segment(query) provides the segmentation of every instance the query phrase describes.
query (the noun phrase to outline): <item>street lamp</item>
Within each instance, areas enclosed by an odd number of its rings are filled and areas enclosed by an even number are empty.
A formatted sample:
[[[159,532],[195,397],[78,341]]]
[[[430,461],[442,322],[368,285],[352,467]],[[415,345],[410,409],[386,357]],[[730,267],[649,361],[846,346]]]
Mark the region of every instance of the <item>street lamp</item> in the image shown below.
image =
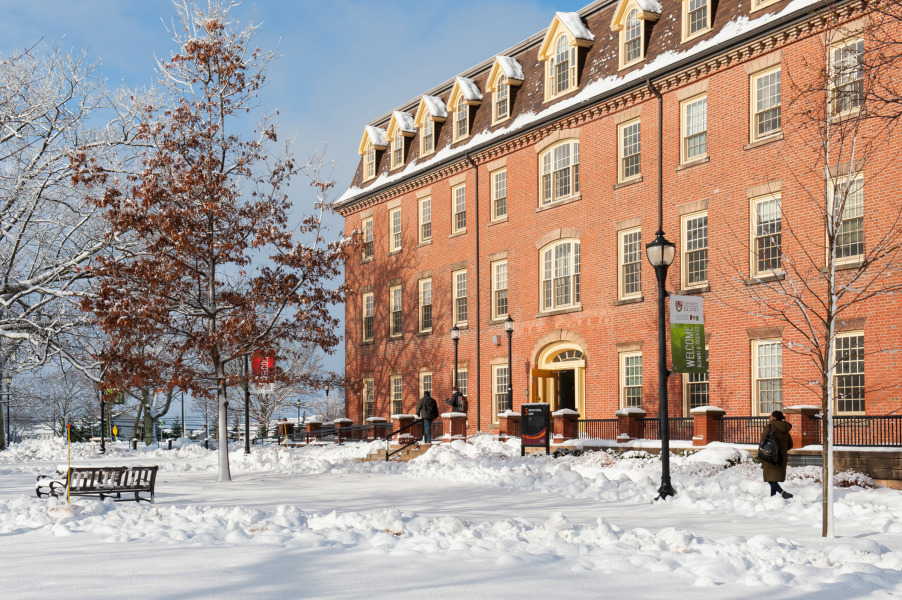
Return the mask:
[[[451,338],[454,343],[454,368],[453,385],[455,388],[458,387],[458,347],[460,336],[460,330],[455,324],[451,330]]]
[[[301,422],[301,413],[302,403],[299,399],[298,401],[294,403],[298,410],[297,422],[298,424],[298,429],[300,432]]]
[[[507,410],[512,411],[513,398],[512,387],[512,337],[514,330],[514,321],[509,314],[504,323],[504,327],[508,338],[508,382],[507,405]]]
[[[674,259],[675,246],[665,238],[663,230],[659,229],[654,240],[646,245],[647,255],[650,264],[654,267],[658,288],[658,381],[660,434],[661,438],[662,478],[658,499],[664,499],[675,494],[670,478],[669,459],[669,433],[667,380],[669,373],[666,367],[665,299],[668,294],[665,289],[667,272]]]
[[[10,415],[11,393],[11,388],[12,378],[6,375],[3,380],[6,385],[6,436],[7,448],[9,448],[11,441],[10,434],[11,430],[10,425]]]
[[[330,397],[329,396],[329,392],[331,388],[330,384],[328,383],[327,382],[324,386],[324,389],[326,394],[326,398]]]

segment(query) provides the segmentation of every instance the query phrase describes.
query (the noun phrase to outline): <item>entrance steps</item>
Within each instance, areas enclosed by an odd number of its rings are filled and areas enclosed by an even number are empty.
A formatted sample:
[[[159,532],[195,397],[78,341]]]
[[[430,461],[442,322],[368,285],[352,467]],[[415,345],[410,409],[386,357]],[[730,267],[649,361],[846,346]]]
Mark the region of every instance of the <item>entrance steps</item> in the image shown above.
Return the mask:
[[[432,447],[432,443],[423,443],[413,445],[391,456],[389,460],[393,462],[407,462],[424,454]],[[365,458],[359,459],[363,462],[376,462],[385,460],[385,451],[368,454]],[[401,446],[396,444],[393,444],[390,451],[394,451]]]

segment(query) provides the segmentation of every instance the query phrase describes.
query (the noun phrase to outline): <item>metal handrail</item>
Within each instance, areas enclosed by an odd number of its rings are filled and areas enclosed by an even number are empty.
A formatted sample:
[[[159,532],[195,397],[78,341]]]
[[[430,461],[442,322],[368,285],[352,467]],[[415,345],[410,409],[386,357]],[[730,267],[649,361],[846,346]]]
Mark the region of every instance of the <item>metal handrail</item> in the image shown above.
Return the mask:
[[[391,439],[394,435],[399,434],[404,431],[410,429],[416,425],[420,425],[423,423],[423,419],[417,419],[409,424],[395,431],[390,432],[386,436],[386,453],[385,460],[388,461],[391,456],[402,451],[411,446],[418,443],[418,439],[416,438],[411,442],[395,450],[390,452]]]

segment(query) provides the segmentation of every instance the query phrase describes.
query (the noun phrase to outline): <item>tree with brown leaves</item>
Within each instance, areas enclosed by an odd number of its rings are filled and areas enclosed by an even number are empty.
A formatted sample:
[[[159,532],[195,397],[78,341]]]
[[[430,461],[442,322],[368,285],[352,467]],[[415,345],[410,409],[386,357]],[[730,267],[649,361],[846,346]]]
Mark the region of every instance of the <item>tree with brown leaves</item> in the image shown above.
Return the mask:
[[[219,482],[230,481],[227,435],[228,386],[240,384],[241,375],[227,371],[227,363],[257,349],[279,349],[302,345],[330,352],[338,342],[338,323],[328,310],[343,299],[343,286],[326,287],[339,273],[346,241],[325,242],[322,224],[326,193],[333,185],[320,179],[324,162],[316,156],[299,166],[291,155],[277,159],[267,154],[267,146],[277,141],[276,130],[265,118],[253,135],[242,117],[255,108],[271,55],[252,46],[256,25],[240,28],[228,13],[233,6],[212,2],[205,11],[184,3],[178,6],[180,29],[169,30],[179,50],[157,66],[172,100],[165,106],[146,110],[140,132],[152,149],[143,155],[143,169],[122,180],[83,163],[78,180],[101,191],[94,200],[104,210],[112,236],[135,236],[142,250],[127,257],[104,255],[91,267],[98,284],[83,305],[112,340],[105,357],[107,385],[127,389],[142,388],[147,381],[164,390],[184,389],[199,397],[216,398],[218,408]],[[291,178],[302,171],[310,178],[317,193],[312,212],[293,227],[288,224],[292,205],[285,192]]]

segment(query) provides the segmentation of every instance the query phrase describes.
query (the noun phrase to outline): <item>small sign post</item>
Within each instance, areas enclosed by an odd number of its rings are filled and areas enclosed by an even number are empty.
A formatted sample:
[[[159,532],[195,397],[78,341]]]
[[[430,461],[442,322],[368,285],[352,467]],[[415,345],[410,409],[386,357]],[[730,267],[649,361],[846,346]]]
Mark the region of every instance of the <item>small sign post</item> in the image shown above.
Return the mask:
[[[525,447],[545,447],[546,454],[550,454],[550,406],[546,403],[526,403],[521,406],[521,456],[525,456]]]

